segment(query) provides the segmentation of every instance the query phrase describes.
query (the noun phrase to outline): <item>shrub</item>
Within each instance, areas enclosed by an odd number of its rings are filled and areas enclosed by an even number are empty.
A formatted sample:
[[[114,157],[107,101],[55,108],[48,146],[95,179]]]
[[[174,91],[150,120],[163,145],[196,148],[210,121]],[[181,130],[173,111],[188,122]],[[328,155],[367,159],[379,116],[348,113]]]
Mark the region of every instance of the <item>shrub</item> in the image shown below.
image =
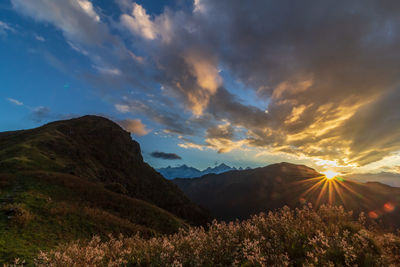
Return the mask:
[[[89,242],[77,241],[60,247],[47,253],[42,252],[35,261],[38,266],[118,266],[122,265],[145,266],[336,266],[400,266],[400,235],[391,233],[382,234],[377,231],[365,229],[365,218],[362,214],[360,220],[354,221],[350,212],[345,212],[343,207],[321,206],[317,212],[307,205],[301,209],[291,210],[287,207],[266,214],[262,213],[242,222],[237,221],[228,223],[215,221],[210,224],[207,230],[201,227],[195,227],[184,230],[172,235],[144,239],[138,235],[131,237],[110,237],[103,242],[96,236]]]
[[[8,204],[4,206],[1,210],[7,214],[10,221],[18,224],[22,226],[28,224],[34,217],[34,216],[23,204],[19,203],[11,203],[13,204]]]
[[[4,188],[10,185],[11,183],[14,178],[14,176],[10,174],[0,173],[0,189]],[[1,166],[0,168],[1,170]]]

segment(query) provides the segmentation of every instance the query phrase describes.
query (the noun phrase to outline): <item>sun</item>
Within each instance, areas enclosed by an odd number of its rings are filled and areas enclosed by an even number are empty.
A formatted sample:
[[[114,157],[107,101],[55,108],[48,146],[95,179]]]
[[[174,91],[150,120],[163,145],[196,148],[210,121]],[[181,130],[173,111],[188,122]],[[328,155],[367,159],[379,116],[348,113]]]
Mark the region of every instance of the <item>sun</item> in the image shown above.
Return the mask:
[[[327,179],[330,180],[334,178],[340,174],[331,170],[327,170],[327,171],[321,173],[324,174]]]

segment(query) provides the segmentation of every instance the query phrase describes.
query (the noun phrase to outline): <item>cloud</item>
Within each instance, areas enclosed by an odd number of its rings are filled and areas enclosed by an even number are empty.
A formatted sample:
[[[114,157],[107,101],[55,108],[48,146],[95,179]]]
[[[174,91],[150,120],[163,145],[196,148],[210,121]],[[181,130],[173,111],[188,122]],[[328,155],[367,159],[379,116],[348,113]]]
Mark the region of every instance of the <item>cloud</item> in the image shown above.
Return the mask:
[[[234,135],[235,129],[228,123],[223,124],[215,126],[208,128],[206,132],[205,143],[208,148],[215,149],[219,153],[226,153],[231,151],[235,149],[241,149],[248,142],[245,140],[235,140]]]
[[[117,21],[113,21],[87,0],[26,1],[12,0],[15,9],[37,20],[51,23],[60,29],[76,50],[91,57],[97,73],[90,77],[100,89],[107,85],[113,88],[132,88],[145,94],[159,94],[157,98],[147,99],[131,97],[114,103],[118,112],[144,115],[171,133],[187,136],[203,138],[203,142],[184,140],[179,146],[189,148],[214,149],[222,153],[236,149],[254,148],[272,153],[284,153],[298,157],[335,162],[339,165],[367,165],[387,157],[400,150],[399,127],[400,63],[400,21],[398,17],[399,3],[395,1],[351,1],[339,0],[334,3],[308,0],[300,2],[263,0],[256,0],[249,3],[238,0],[195,0],[192,9],[174,10],[167,8],[160,14],[150,14],[140,5],[128,0],[118,0],[121,11]],[[250,92],[258,99],[254,102],[240,97]],[[242,86],[238,89],[229,81],[224,80],[227,75]],[[111,32],[106,20],[111,20],[114,27]],[[234,132],[242,128],[240,136]]]
[[[120,76],[122,74],[120,69],[107,67],[98,66],[94,66],[95,69],[100,73],[104,75]]]
[[[128,113],[130,111],[130,107],[128,105],[122,104],[115,104],[115,108],[118,112],[123,113]]]
[[[393,168],[394,172],[396,172],[400,174],[400,166],[394,166],[394,170]]]
[[[202,151],[203,150],[208,147],[206,147],[206,146],[198,144],[191,142],[187,141],[183,143],[179,143],[178,146],[182,148],[189,149],[197,149]]]
[[[85,12],[85,13],[95,21],[98,22],[100,21],[100,16],[94,11],[93,6],[91,2],[86,0],[77,0],[77,1],[79,5]]]
[[[51,115],[51,111],[50,108],[43,106],[39,106],[34,108],[33,108],[30,115],[31,119],[36,122],[39,123],[43,122],[45,120],[49,119]]]
[[[198,116],[202,114],[209,101],[209,98],[216,93],[218,88],[222,83],[222,79],[219,75],[217,67],[217,62],[216,58],[209,57],[208,55],[202,53],[202,51],[191,50],[184,55],[185,61],[188,66],[191,73],[196,79],[197,85],[202,89],[192,92],[188,93],[188,99],[191,104],[191,108],[193,113]]]
[[[118,121],[118,124],[127,131],[131,133],[139,136],[143,136],[149,133],[151,131],[146,128],[146,127],[141,121],[140,119],[125,119],[127,120],[122,120]]]
[[[340,163],[365,165],[399,150],[400,139],[396,138],[398,111],[395,104],[399,90],[398,66],[396,46],[400,44],[400,24],[393,9],[400,7],[392,1],[390,5],[376,2],[365,4],[360,1],[340,1],[333,6],[324,2],[308,1],[296,4],[270,1],[255,1],[250,6],[240,1],[215,1],[204,0],[195,2],[195,15],[185,24],[196,23],[188,42],[207,38],[209,45],[205,51],[218,58],[218,63],[249,88],[254,90],[258,97],[265,99],[269,104],[264,108],[246,105],[225,88],[221,87],[209,99],[207,109],[217,120],[227,119],[232,124],[247,129],[247,145],[259,147],[266,150],[333,160],[337,159]],[[368,110],[368,118],[360,118]],[[242,143],[243,139],[231,140]]]
[[[21,0],[11,0],[13,7],[17,12],[27,16],[39,22],[51,24],[62,32],[69,46],[75,51],[89,58],[96,73],[91,69],[82,72],[79,78],[82,78],[89,82],[103,94],[107,91],[112,91],[117,88],[121,88],[127,84],[144,91],[148,90],[148,86],[144,85],[148,78],[145,69],[142,68],[145,59],[127,48],[123,39],[112,27],[116,27],[111,17],[104,15],[101,9],[94,6],[92,2],[88,0],[56,0],[52,1],[42,0],[23,1]],[[70,74],[70,69],[74,66],[69,66],[60,70]]]
[[[147,14],[145,9],[139,4],[133,3],[132,7],[133,7],[131,15],[123,14],[120,19],[121,20],[121,24],[133,33],[143,37],[147,39],[155,39],[157,35],[157,31],[156,26],[151,20],[149,15]]]
[[[81,54],[87,56],[89,55],[89,52],[84,49],[78,45],[73,43],[74,42],[68,41],[67,42],[68,44],[72,49]]]
[[[200,13],[205,12],[205,6],[203,4],[201,0],[194,0],[193,7],[194,5],[193,12],[198,12]]]
[[[7,98],[8,101],[14,104],[19,106],[23,106],[24,104],[24,103],[16,99],[11,98]]]
[[[167,9],[159,16],[150,16],[140,5],[132,4],[132,13],[122,17],[130,20],[131,33],[153,43],[143,48],[156,64],[157,79],[163,86],[165,94],[182,100],[184,107],[198,117],[211,117],[212,124],[226,120],[232,126],[245,128],[245,137],[236,139],[232,136],[218,137],[209,136],[214,128],[209,128],[204,137],[204,143],[188,142],[179,145],[187,147],[212,148],[222,152],[245,146],[262,148],[271,152],[292,154],[296,156],[312,157],[328,160],[338,160],[339,164],[354,164],[365,165],[398,150],[397,141],[389,137],[391,131],[381,132],[375,136],[379,141],[371,142],[370,146],[357,146],[358,141],[363,135],[361,131],[357,133],[351,130],[350,122],[360,109],[368,109],[380,102],[388,91],[398,92],[399,77],[396,72],[398,60],[390,55],[398,53],[396,48],[400,41],[397,34],[400,30],[400,24],[393,9],[382,3],[371,2],[366,5],[360,1],[349,2],[342,1],[337,5],[309,1],[292,5],[283,2],[265,1],[255,1],[251,6],[239,1],[220,1],[202,0],[194,2],[193,13],[173,12]],[[263,108],[246,104],[227,88],[219,72],[220,66],[269,104]],[[178,115],[170,118],[145,110],[146,114],[159,123],[170,126],[175,124],[177,134],[188,134],[188,130],[182,131],[182,124],[187,129],[199,129],[188,124],[188,120]],[[381,118],[397,112],[393,103],[382,113],[377,113]],[[168,22],[168,40],[159,37],[166,22]],[[388,138],[393,147],[379,145]],[[364,121],[363,130],[372,126]],[[370,10],[379,10],[372,14]],[[385,124],[382,129],[390,126]]]
[[[233,139],[234,137],[234,130],[232,126],[228,123],[226,123],[226,124],[214,126],[207,129],[206,139],[207,138],[216,138]]]
[[[155,158],[158,158],[168,160],[178,160],[183,159],[180,156],[174,153],[168,153],[156,151],[155,151],[150,154],[150,155]]]
[[[237,149],[244,150],[246,150],[246,146],[248,145],[248,141],[246,140],[233,140],[226,138],[206,138],[203,144],[196,143],[190,140],[186,140],[186,141],[182,143],[178,143],[178,146],[182,148],[189,149],[196,149],[202,151],[208,149],[215,150],[219,154],[223,153],[227,153]]]
[[[23,103],[23,102],[13,98],[6,98],[6,100],[15,105],[23,107],[28,110],[29,110],[29,118],[35,122],[38,123],[54,118],[60,117],[56,115],[51,112],[50,108],[43,106],[32,107]]]
[[[385,94],[377,100],[370,104],[362,107],[337,130],[337,134],[343,138],[352,141],[349,143],[350,155],[352,161],[361,163],[363,165],[371,163],[400,150],[400,142],[399,138],[400,126],[400,110],[395,108],[400,99],[400,90],[395,89]]]
[[[35,39],[39,41],[44,42],[45,40],[46,39],[42,36],[35,34],[34,35]]]
[[[216,94],[220,85],[222,84],[222,79],[219,75],[218,70],[218,61],[215,56],[206,52],[204,48],[200,47],[190,49],[190,51],[178,50],[172,47],[179,44],[170,43],[162,49],[159,60],[159,67],[161,68],[160,81],[164,86],[168,93],[182,100],[186,108],[192,112],[195,116],[201,116],[208,105],[212,96]],[[164,53],[166,48],[170,51]]]
[[[18,11],[39,21],[49,22],[52,23],[62,30],[64,34],[69,40],[82,42],[88,44],[97,44],[102,42],[109,38],[108,28],[100,22],[100,16],[95,10],[91,2],[87,0],[53,0],[55,1],[37,0],[28,1],[20,0],[12,0],[13,7]]]
[[[0,21],[0,36],[2,35],[6,35],[8,31],[9,32],[16,32],[16,30],[8,24],[6,22]]]
[[[345,179],[348,179],[356,181],[365,183],[368,182],[377,182],[386,184],[392,186],[396,187],[400,187],[400,174],[398,173],[386,172],[382,172],[378,173],[366,173],[358,174],[358,173],[345,176]]]
[[[132,100],[126,99],[119,104],[115,106],[117,110],[122,111],[128,111],[134,114],[141,114],[147,116],[148,118],[164,127],[167,132],[172,133],[186,135],[193,135],[204,126],[208,122],[201,119],[197,119],[189,118],[183,113],[176,112],[173,108],[176,108],[176,103],[169,103],[172,105],[166,106],[160,106],[158,102],[155,103],[152,101],[145,102],[147,101]]]
[[[167,93],[172,95],[183,101],[185,108],[189,110],[196,116],[201,116],[208,104],[210,97],[215,94],[222,82],[218,69],[218,58],[209,50],[206,42],[198,40],[193,34],[194,40],[190,34],[191,29],[189,25],[192,24],[182,13],[174,13],[167,8],[164,13],[152,18],[148,15],[143,7],[133,2],[132,7],[132,14],[125,14],[121,15],[120,20],[123,27],[129,29],[136,41],[137,37],[141,37],[147,42],[140,48],[147,52],[153,60],[154,66],[157,73],[154,78],[166,88]],[[128,6],[124,0],[124,10]]]
[[[240,100],[234,95],[224,88],[221,87],[215,95],[211,98],[208,106],[208,110],[216,119],[221,120],[226,120],[230,122],[235,125],[243,126],[250,129],[266,127],[270,120],[270,116],[260,109],[254,106],[242,104]]]
[[[236,149],[240,149],[242,150],[246,149],[243,147],[247,144],[247,140],[233,140],[225,138],[206,138],[205,141],[207,147],[212,149],[217,150],[217,153],[226,153]]]
[[[248,144],[248,140],[244,139],[235,139],[235,129],[229,123],[225,123],[220,125],[212,126],[207,129],[205,138],[204,143],[197,143],[187,138],[180,136],[179,138],[184,142],[177,145],[181,147],[187,149],[196,149],[201,150],[210,149],[215,150],[219,153],[226,153],[236,149],[245,149],[246,145]]]

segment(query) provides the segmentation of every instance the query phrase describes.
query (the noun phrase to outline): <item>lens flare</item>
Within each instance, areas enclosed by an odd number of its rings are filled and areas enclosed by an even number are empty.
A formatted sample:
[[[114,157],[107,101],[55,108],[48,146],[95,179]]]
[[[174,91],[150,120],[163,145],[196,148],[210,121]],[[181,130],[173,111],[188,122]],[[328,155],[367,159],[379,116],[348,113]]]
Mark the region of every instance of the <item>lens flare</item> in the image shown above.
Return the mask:
[[[333,205],[333,204],[338,203],[342,205],[347,206],[347,204],[351,205],[353,203],[345,203],[350,202],[357,201],[361,199],[365,200],[364,196],[357,192],[357,184],[351,182],[347,182],[341,175],[340,173],[330,170],[321,173],[322,175],[316,177],[306,178],[302,180],[295,182],[299,186],[299,190],[303,191],[299,199],[300,203],[312,202],[314,206],[318,206],[325,203]]]
[[[395,209],[395,207],[392,203],[388,202],[389,203],[385,203],[384,206],[384,211],[387,212],[393,212]]]
[[[380,216],[374,211],[370,211],[368,214],[369,217],[373,219],[376,219]]]

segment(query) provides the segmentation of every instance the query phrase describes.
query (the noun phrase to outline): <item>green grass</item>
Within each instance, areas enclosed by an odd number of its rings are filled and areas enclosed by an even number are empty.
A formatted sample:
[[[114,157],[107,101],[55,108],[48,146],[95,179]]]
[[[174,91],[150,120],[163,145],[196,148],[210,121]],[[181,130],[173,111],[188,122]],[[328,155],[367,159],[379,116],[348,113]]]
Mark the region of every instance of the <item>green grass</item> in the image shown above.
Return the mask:
[[[35,172],[18,174],[7,180],[7,185],[0,187],[0,199],[12,195],[13,203],[3,203],[0,207],[0,264],[10,262],[16,258],[22,258],[29,264],[41,249],[45,251],[63,243],[78,239],[87,239],[96,234],[104,237],[110,233],[134,234],[139,231],[144,236],[152,236],[158,233],[171,233],[186,225],[183,221],[164,211],[143,201],[116,194],[89,182],[77,182],[78,178],[70,175],[62,176],[57,173]],[[23,216],[13,213],[14,218],[8,219],[7,213],[11,208],[22,210],[31,216]],[[3,174],[1,181],[5,181]]]

